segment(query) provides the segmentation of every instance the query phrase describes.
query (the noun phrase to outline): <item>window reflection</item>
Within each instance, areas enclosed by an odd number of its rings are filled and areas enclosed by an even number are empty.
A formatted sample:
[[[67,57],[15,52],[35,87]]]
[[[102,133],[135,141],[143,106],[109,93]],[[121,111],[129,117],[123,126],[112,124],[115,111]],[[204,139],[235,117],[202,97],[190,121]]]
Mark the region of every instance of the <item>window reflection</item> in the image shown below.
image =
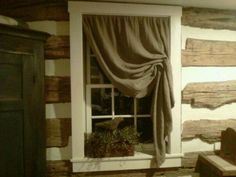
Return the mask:
[[[111,88],[92,88],[91,92],[92,110],[92,115],[111,115],[112,113],[112,108],[111,110],[112,105],[111,90]]]
[[[123,115],[134,114],[134,99],[133,97],[129,97],[125,96],[120,92],[116,89],[115,90],[114,96],[115,98],[115,114],[118,115]]]

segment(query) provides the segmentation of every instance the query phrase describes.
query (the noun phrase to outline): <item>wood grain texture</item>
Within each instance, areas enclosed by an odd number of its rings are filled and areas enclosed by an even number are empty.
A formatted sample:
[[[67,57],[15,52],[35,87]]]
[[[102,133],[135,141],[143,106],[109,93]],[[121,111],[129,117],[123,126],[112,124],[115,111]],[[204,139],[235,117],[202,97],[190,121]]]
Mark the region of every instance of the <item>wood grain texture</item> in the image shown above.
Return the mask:
[[[15,7],[26,6],[38,4],[48,3],[63,2],[69,2],[66,0],[19,0],[21,1],[17,0],[10,0],[6,1],[4,0],[0,0],[0,7],[10,8],[11,7]]]
[[[72,165],[70,161],[68,160],[69,161],[63,160],[59,160],[55,161],[47,161],[47,177],[71,177],[72,169]]]
[[[200,8],[193,8],[191,7],[187,8],[183,8],[182,23],[182,25],[183,25],[195,27],[206,28],[219,29],[223,29],[236,30],[236,11],[234,10],[222,10],[218,9]]]
[[[109,171],[101,172],[78,173],[74,173],[70,176],[73,177],[183,177],[187,176],[196,177],[200,177],[195,173],[193,168],[170,168],[168,169],[154,169],[136,170],[127,170],[117,171],[113,171],[107,172]]]
[[[232,80],[234,81],[213,82],[192,83],[188,84],[187,85],[183,90],[182,93],[182,103],[187,104],[191,104],[192,107],[197,108],[204,108],[215,109],[226,104],[228,104],[236,102],[236,80]]]
[[[194,66],[236,66],[236,42],[226,41],[203,40],[202,40],[189,38],[188,40],[187,38],[185,50],[182,50],[182,65],[183,67]]]
[[[182,140],[187,140],[195,138],[199,138],[203,141],[210,143],[220,142],[221,140],[221,132],[229,127],[234,128],[236,128],[236,119],[218,120],[209,120],[203,119],[201,120],[194,120],[186,121],[183,123]]]
[[[69,19],[68,7],[67,2],[61,1],[56,1],[52,2],[34,3],[26,3],[21,5],[11,6],[0,6],[0,11],[2,15],[5,15],[11,17],[18,18],[25,21],[32,21],[49,20],[64,21],[68,21]]]
[[[222,131],[221,136],[221,148],[220,155],[221,157],[235,165],[236,165],[236,134],[236,129],[228,128],[226,130]]]
[[[71,137],[71,119],[69,118],[56,118],[54,119],[46,119],[46,138],[47,136],[46,143],[47,147],[64,147],[68,145],[69,137],[70,135]]]
[[[69,59],[70,57],[70,47],[69,36],[59,36],[51,35],[47,40],[45,46],[45,59],[61,59],[61,58],[65,59]]]
[[[202,155],[202,153],[199,157],[198,163],[197,166],[197,171],[200,172],[200,176],[203,177],[231,177],[229,176],[234,177],[236,176],[236,166],[224,160],[224,159],[217,155]]]
[[[70,93],[70,77],[66,76],[62,77],[56,76],[46,76],[45,79],[45,102],[48,103],[57,103],[70,102],[71,98]]]
[[[199,151],[197,152],[192,152],[184,153],[184,155],[181,161],[181,166],[184,168],[195,168],[197,163],[198,157],[200,154],[209,155],[214,155],[220,153],[217,151]]]

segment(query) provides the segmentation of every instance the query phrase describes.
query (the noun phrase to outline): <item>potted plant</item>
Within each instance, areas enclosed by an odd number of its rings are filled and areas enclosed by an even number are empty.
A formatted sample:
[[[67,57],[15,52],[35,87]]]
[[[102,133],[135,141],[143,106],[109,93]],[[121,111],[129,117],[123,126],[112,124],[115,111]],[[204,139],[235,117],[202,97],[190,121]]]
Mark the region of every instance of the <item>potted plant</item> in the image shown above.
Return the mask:
[[[121,118],[117,118],[111,121],[107,121],[102,123],[96,124],[96,131],[87,136],[85,146],[85,152],[87,157],[97,158],[108,157],[130,156],[134,155],[134,145],[138,143],[138,139],[139,135],[138,134],[133,127],[127,126],[123,128],[118,128],[119,123],[123,121],[123,119]],[[116,124],[115,126],[113,125]]]

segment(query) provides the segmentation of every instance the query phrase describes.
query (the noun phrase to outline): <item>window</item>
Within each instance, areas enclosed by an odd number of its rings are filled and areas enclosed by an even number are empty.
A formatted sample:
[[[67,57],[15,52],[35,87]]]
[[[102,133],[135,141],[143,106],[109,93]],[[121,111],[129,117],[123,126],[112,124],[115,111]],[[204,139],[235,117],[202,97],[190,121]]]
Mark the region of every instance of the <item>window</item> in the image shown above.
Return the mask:
[[[139,132],[148,132],[143,130],[150,125],[149,118],[148,109],[143,107],[147,105],[145,99],[134,99],[130,97],[126,97],[116,90],[109,81],[103,74],[96,63],[96,59],[89,49],[85,50],[83,44],[84,36],[83,38],[82,22],[83,14],[115,15],[148,16],[166,16],[170,17],[171,25],[171,61],[173,68],[174,90],[176,105],[173,111],[173,130],[170,137],[170,153],[166,155],[166,160],[162,167],[176,167],[181,165],[181,117],[180,113],[181,103],[181,63],[180,56],[181,48],[180,44],[181,32],[181,7],[150,5],[113,3],[77,2],[69,2],[70,22],[71,65],[72,110],[72,159],[74,172],[93,171],[119,170],[136,169],[143,169],[155,167],[155,161],[154,156],[149,154],[144,151],[140,152],[136,152],[134,156],[124,157],[102,158],[103,159],[86,158],[84,152],[84,133],[92,131],[95,122],[111,119],[115,117],[125,117],[125,123],[134,125]],[[140,140],[141,143],[147,143],[151,142],[152,134],[146,133]],[[125,108],[122,102],[127,102]],[[84,56],[88,56],[85,61]]]
[[[150,116],[151,101],[151,96],[138,99],[130,97],[125,96],[120,92],[111,84],[109,80],[104,74],[98,64],[95,56],[87,44],[85,56],[86,70],[86,106],[87,104],[86,113],[86,134],[94,131],[96,123],[113,119],[117,117],[125,118],[121,125],[122,127],[127,126],[133,126],[140,135],[139,142],[145,144],[153,142],[152,124]]]

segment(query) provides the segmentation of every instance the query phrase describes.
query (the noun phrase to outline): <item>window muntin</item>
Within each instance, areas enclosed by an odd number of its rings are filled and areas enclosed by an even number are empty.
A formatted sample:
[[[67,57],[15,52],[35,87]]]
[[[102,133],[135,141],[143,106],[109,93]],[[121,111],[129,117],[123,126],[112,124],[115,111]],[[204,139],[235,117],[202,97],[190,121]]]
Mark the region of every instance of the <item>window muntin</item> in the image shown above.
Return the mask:
[[[86,42],[85,43],[87,49],[85,58],[86,60],[86,69],[87,67],[86,76],[86,89],[87,95],[86,99],[87,109],[86,119],[87,127],[87,133],[93,132],[95,129],[95,124],[100,122],[113,119],[116,117],[121,117],[125,119],[120,125],[120,127],[130,126],[134,127],[136,131],[140,133],[140,143],[153,143],[152,123],[151,118],[150,112],[151,104],[151,96],[146,97],[138,99],[136,98],[126,96],[113,86],[107,77],[106,77],[101,68],[100,68],[95,56],[90,48]]]
[[[84,57],[84,47],[83,43],[84,39],[83,31],[82,16],[85,14],[114,15],[153,16],[167,16],[171,18],[171,61],[173,68],[174,93],[175,97],[176,105],[172,110],[172,114],[174,115],[173,124],[173,129],[170,137],[171,141],[170,152],[166,154],[166,159],[164,163],[161,167],[164,168],[181,166],[181,159],[183,156],[181,149],[181,44],[181,20],[182,8],[177,6],[151,5],[124,3],[115,3],[75,1],[69,1],[70,23],[70,32],[71,80],[71,95],[72,93],[71,104],[72,130],[72,154],[73,172],[84,172],[101,171],[141,169],[156,168],[156,166],[153,160],[154,156],[143,151],[141,152],[136,150],[134,157],[105,158],[103,159],[92,159],[85,157],[84,146],[84,133],[86,133],[86,113],[88,107],[85,98],[87,93],[85,93],[86,88],[85,86],[86,74],[84,66],[86,61]],[[148,151],[150,146],[140,146],[140,149],[144,149]]]

